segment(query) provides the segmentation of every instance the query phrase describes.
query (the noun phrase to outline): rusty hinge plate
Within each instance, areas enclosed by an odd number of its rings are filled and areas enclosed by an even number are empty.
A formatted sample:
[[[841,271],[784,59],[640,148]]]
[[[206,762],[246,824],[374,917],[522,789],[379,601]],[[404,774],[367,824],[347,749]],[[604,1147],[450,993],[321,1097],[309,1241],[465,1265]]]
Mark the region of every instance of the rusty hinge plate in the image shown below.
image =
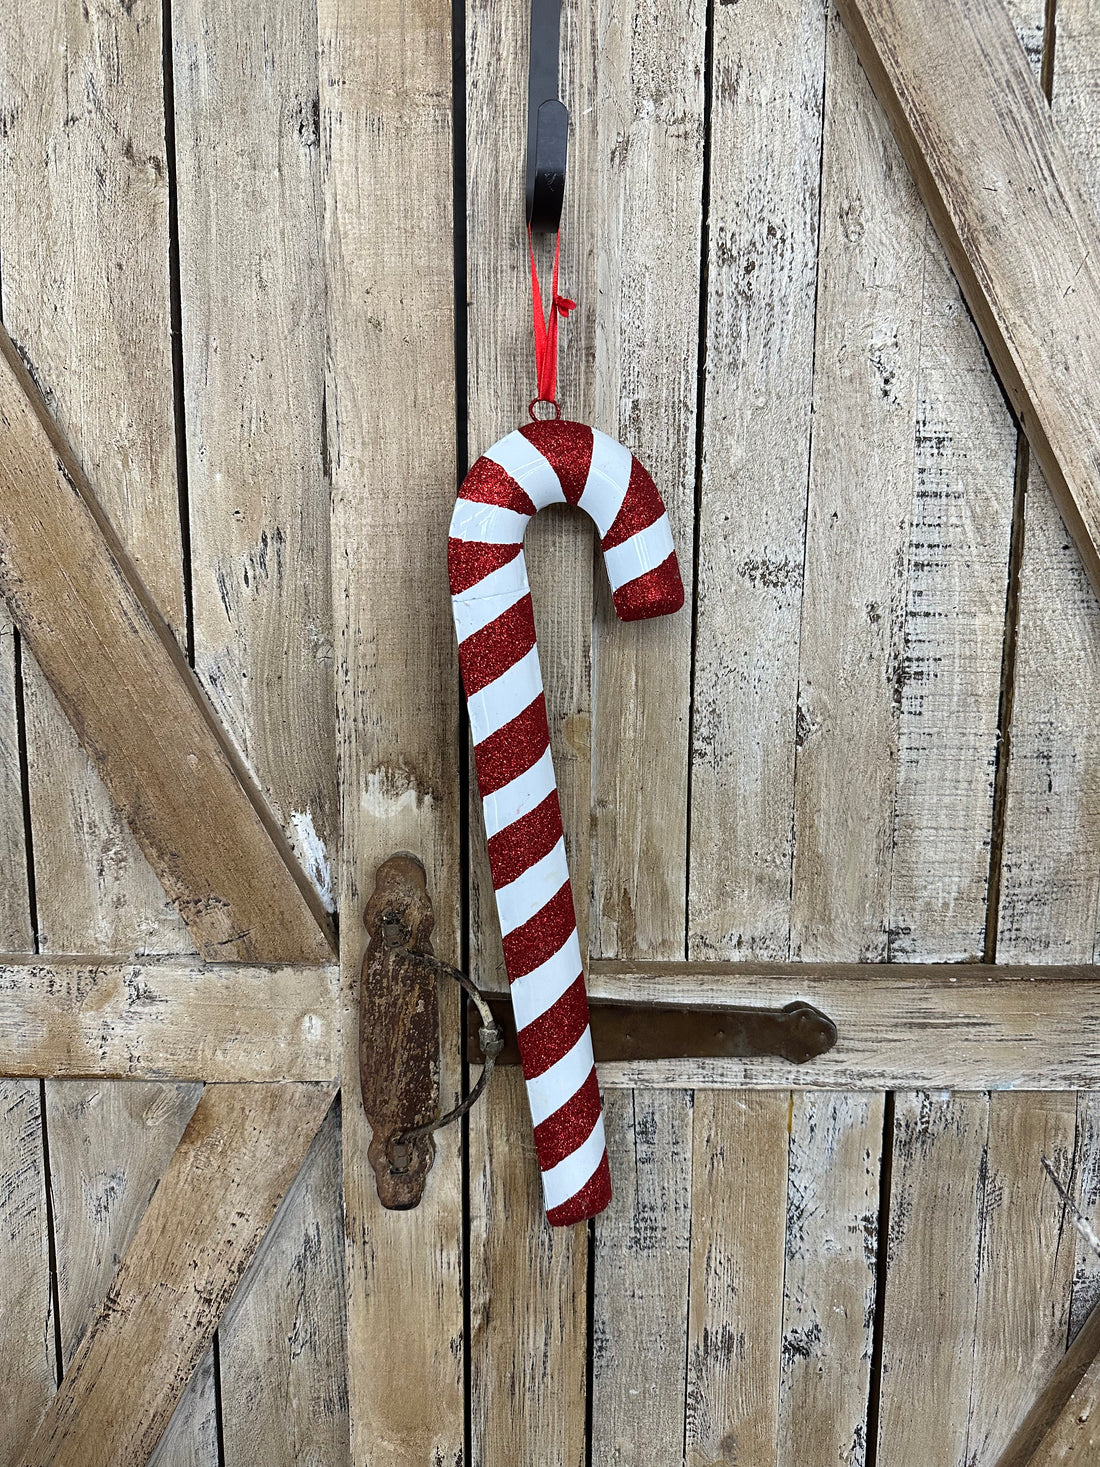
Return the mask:
[[[597,1062],[719,1058],[779,1057],[793,1063],[804,1063],[830,1050],[837,1041],[837,1029],[829,1017],[808,1003],[797,1000],[781,1008],[724,1007],[720,1008],[629,1004],[596,999],[590,1001],[593,1046]],[[495,995],[488,1000],[494,1017],[505,1033],[505,1046],[496,1063],[516,1065],[520,1060],[510,999]],[[479,1058],[472,1024],[469,1047],[471,1061]]]

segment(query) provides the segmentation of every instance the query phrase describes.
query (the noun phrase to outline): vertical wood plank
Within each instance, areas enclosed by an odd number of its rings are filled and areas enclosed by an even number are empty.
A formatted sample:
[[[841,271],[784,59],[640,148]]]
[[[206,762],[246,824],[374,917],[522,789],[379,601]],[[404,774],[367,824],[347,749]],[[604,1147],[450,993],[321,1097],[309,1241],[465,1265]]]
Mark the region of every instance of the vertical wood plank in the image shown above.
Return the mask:
[[[597,207],[588,226],[597,237],[599,306],[596,328],[596,425],[627,445],[649,469],[667,505],[685,585],[692,584],[698,349],[706,6],[698,0],[676,7],[637,7],[622,0],[599,0],[596,10],[600,42],[597,107],[584,126],[597,129]],[[591,951],[595,957],[681,957],[686,913],[687,741],[691,667],[691,617],[685,612],[627,626],[617,623],[603,578],[598,583],[595,638]]]
[[[642,1467],[679,1461],[683,1455],[688,1280],[690,1265],[692,1198],[692,1095],[688,1091],[637,1091],[605,1094],[605,1116],[609,1153],[616,1161],[614,1202],[596,1221],[594,1338],[593,1344],[592,1462]]]
[[[175,462],[168,261],[168,167],[163,100],[161,6],[153,0],[114,10],[55,0],[4,25],[4,94],[13,100],[1,182],[4,322],[48,390],[51,410],[162,612],[179,637],[184,634],[184,592]],[[43,951],[190,951],[188,933],[102,786],[32,658],[25,656],[24,672],[39,941]],[[66,1361],[98,1308],[118,1261],[195,1102],[187,1087],[48,1085],[46,1108],[57,1133],[50,1151],[63,1352]],[[174,1434],[183,1458],[212,1464],[213,1434],[181,1416]],[[85,1174],[90,1155],[103,1165]],[[72,1135],[69,1119],[84,1117]]]
[[[57,1385],[54,1353],[54,1321],[51,1292],[45,1171],[42,1140],[41,1085],[34,1080],[0,1080],[0,1323],[5,1361],[5,1402],[0,1417],[0,1461],[17,1461],[41,1420]]]
[[[318,1467],[350,1461],[347,1407],[343,1250],[344,1242],[339,1210],[341,1197],[339,1106],[334,1106],[323,1124],[219,1330],[223,1443],[225,1467],[248,1467],[251,1463],[286,1464],[308,1463]]]
[[[328,483],[324,471],[325,306],[316,15],[314,4],[280,3],[266,17],[244,6],[217,15],[189,0],[173,6],[173,86],[195,669],[327,907],[334,906],[330,865],[336,837],[336,778]],[[249,1278],[247,1301],[219,1331],[226,1461],[294,1462],[307,1445],[317,1467],[348,1461],[343,1281],[340,1254],[339,1125],[330,1117]]]
[[[691,1200],[690,1302],[684,1459],[688,1467],[712,1467],[717,1462],[776,1463],[782,1332],[782,1307],[788,1162],[788,1093],[697,1091],[694,1096]]]
[[[989,1105],[986,1095],[905,1093],[896,1098],[883,1343],[878,1459],[895,1467],[945,1467],[964,1461],[974,1360],[975,1294],[980,1265]],[[944,1340],[944,1348],[929,1348],[933,1321],[935,1341]]]
[[[175,462],[168,264],[168,194],[161,59],[161,5],[142,0],[127,8],[82,7],[78,0],[54,0],[10,19],[4,29],[4,91],[11,115],[2,159],[3,307],[7,328],[47,390],[49,406],[161,611],[178,636],[183,634],[184,598]],[[24,661],[39,930],[44,951],[191,951],[186,931],[98,778],[30,656]]]
[[[866,1414],[870,1372],[869,1325],[875,1307],[879,1188],[884,1102],[882,1095],[850,1095],[828,1092],[794,1092],[791,1098],[791,1141],[786,1213],[779,1413],[778,1464],[799,1462],[800,1467],[860,1467],[866,1454]]]
[[[484,1467],[499,1463],[540,1464],[548,1458],[578,1467],[585,1453],[588,1229],[550,1229],[546,1223],[525,1093],[518,1075],[499,1075],[470,1116],[470,1368],[473,1456]],[[467,419],[471,460],[523,420],[535,388],[524,200],[529,8],[500,0],[475,0],[466,13],[466,146],[468,354]],[[581,512],[562,509],[541,513],[527,533],[525,551],[532,586],[551,741],[582,948],[587,952],[591,753],[591,653],[594,547],[592,525]],[[592,130],[587,121],[594,93],[595,8],[568,0],[562,12],[563,94],[571,113],[570,159],[562,235],[562,292],[579,303],[560,332],[559,379],[563,416],[591,422],[594,392],[592,362],[597,296],[594,235],[590,220],[595,201]],[[471,968],[479,985],[507,990],[481,807],[475,788],[470,807]],[[535,242],[541,267],[546,268],[547,241]]]
[[[382,1212],[366,1157],[369,1133],[358,1095],[356,986],[364,944],[360,916],[380,860],[403,848],[424,860],[435,909],[435,950],[446,960],[458,957],[459,897],[458,679],[445,564],[446,533],[456,483],[452,239],[453,127],[450,6],[434,0],[353,9],[325,0],[318,9],[329,310],[327,420],[333,501],[333,601],[337,611],[337,716],[343,844],[339,884],[346,997],[343,1140],[352,1462],[457,1464],[463,1446],[462,1207],[458,1127],[441,1134],[423,1203],[410,1213]],[[440,1101],[447,1106],[458,1091],[458,1000],[444,989],[441,1019],[445,1042]]]
[[[523,1076],[516,1070],[499,1071],[477,1109],[485,1112],[476,1143],[471,1123],[470,1209],[471,1213],[470,1274],[472,1422],[472,1460],[486,1467],[500,1462],[531,1467],[550,1461],[566,1467],[581,1467],[585,1460],[585,1420],[587,1225],[552,1229],[546,1221]],[[485,1142],[486,1129],[500,1139],[494,1147]]]
[[[807,473],[810,444],[825,31],[822,0],[758,0],[714,9],[707,275],[707,329],[693,717],[689,958],[748,956],[785,960],[789,945],[793,781]]]

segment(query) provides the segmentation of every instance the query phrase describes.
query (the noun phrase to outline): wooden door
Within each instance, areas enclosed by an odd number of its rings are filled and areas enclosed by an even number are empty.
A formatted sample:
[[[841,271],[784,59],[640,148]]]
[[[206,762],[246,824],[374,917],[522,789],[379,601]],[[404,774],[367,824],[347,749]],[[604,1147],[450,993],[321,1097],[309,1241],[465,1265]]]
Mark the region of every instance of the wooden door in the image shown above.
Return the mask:
[[[548,510],[527,538],[556,766],[591,993],[622,1000],[766,1005],[809,997],[838,1023],[838,1047],[818,1062],[691,1060],[601,1066],[615,1201],[591,1226],[547,1228],[519,1073],[501,1070],[466,1124],[441,1134],[423,1203],[405,1214],[378,1207],[357,1086],[356,986],[365,942],[360,916],[380,860],[408,849],[426,862],[438,952],[492,991],[507,988],[461,706],[445,569],[446,522],[465,465],[524,418],[532,373],[522,198],[527,16],[520,0],[354,6],[299,0],[216,11],[187,0],[87,6],[56,0],[0,26],[0,299],[4,322],[72,453],[42,488],[86,481],[110,529],[76,507],[102,598],[118,565],[169,717],[139,737],[119,718],[105,744],[78,716],[119,668],[106,636],[88,675],[45,675],[53,603],[18,602],[0,640],[5,965],[0,975],[0,1314],[4,1342],[0,1461],[192,1464],[565,1464],[942,1467],[995,1464],[1090,1311],[1100,1274],[1052,1176],[1087,1217],[1097,1209],[1095,973],[1055,970],[1095,961],[1100,816],[1095,789],[1100,608],[1004,398],[915,189],[834,10],[822,0],[565,1],[562,88],[573,118],[561,282],[580,305],[563,330],[562,407],[627,443],[652,472],[668,505],[691,606],[659,623],[617,624],[586,520]],[[1010,0],[1014,24],[1082,169],[1095,182],[1099,19],[1085,0]],[[442,993],[443,1103],[463,1087],[458,997]],[[138,744],[164,765],[155,801],[121,767]],[[5,356],[3,423],[34,391]],[[26,465],[54,452],[31,411]],[[339,970],[324,935],[337,914]]]

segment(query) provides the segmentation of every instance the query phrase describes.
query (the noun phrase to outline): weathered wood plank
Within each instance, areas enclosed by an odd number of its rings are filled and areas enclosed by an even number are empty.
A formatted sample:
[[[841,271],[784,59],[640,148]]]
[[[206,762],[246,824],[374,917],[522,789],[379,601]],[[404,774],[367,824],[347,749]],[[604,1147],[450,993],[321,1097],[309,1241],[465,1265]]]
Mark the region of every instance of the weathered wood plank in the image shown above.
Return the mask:
[[[666,503],[686,587],[692,584],[698,382],[699,272],[702,226],[706,6],[695,0],[673,7],[638,7],[623,0],[600,0],[594,16],[599,43],[598,98],[583,127],[596,132],[596,205],[584,225],[595,238],[600,291],[595,346],[595,424],[635,452],[652,475]],[[592,954],[599,956],[672,958],[683,955],[686,909],[688,734],[691,670],[691,616],[687,613],[624,625],[617,622],[602,572],[597,578],[597,611],[593,654],[596,664],[592,759]]]
[[[1074,1233],[1064,1205],[1041,1164],[1046,1156],[1063,1176],[1070,1173],[1075,1147],[1076,1097],[1071,1094],[991,1095],[980,1252],[978,1263],[974,1356],[965,1461],[995,1462],[1066,1350],[1074,1266]]]
[[[996,1467],[1085,1467],[1095,1459],[1100,1440],[1100,1421],[1095,1408],[1100,1386],[1100,1311],[1095,1311],[1085,1322],[1076,1339],[1054,1369],[1023,1423],[1004,1451],[996,1460]]]
[[[861,1463],[865,1460],[867,1401],[871,1367],[870,1324],[876,1303],[876,1250],[886,1242],[879,1237],[879,1171],[882,1146],[884,1098],[879,1094],[857,1096],[831,1092],[794,1093],[790,1101],[790,1149],[783,1285],[782,1371],[779,1402],[778,1464],[798,1462],[799,1467],[834,1467],[837,1462]]]
[[[883,1343],[878,1459],[895,1467],[944,1467],[964,1461],[972,1380],[976,1282],[980,1264],[985,1172],[983,1163],[989,1126],[989,1104],[986,1095],[909,1093],[897,1096],[894,1132]],[[945,1348],[928,1348],[932,1332]]]
[[[337,718],[343,839],[339,882],[345,1005],[343,1139],[351,1444],[355,1464],[430,1462],[455,1467],[463,1453],[462,1205],[459,1127],[440,1135],[424,1199],[413,1212],[382,1211],[367,1158],[369,1130],[359,1101],[356,991],[365,935],[359,918],[379,862],[400,849],[423,859],[435,911],[434,946],[444,960],[460,956],[458,680],[444,551],[456,480],[454,362],[452,9],[441,0],[353,8],[327,0],[318,9],[329,314],[327,421],[333,497],[333,603],[337,611]],[[459,1090],[457,990],[441,992],[442,1051],[441,1104],[449,1106]]]
[[[76,958],[45,961],[32,955],[0,965],[0,1075],[54,1078],[88,1077],[148,1080],[256,1081],[333,1079],[339,1072],[338,987],[335,967],[217,965],[212,968],[194,960],[155,959],[119,963]]]
[[[1100,360],[1100,272],[1095,222],[1088,196],[1021,47],[1002,0],[977,0],[963,9],[947,0],[839,0],[839,6],[933,219],[1004,386],[1023,425],[1095,589],[1100,589],[1100,471],[1095,460],[1096,381]]]
[[[347,1404],[343,1253],[344,1241],[341,1218],[339,1105],[334,1105],[321,1127],[219,1329],[223,1444],[226,1464],[315,1464],[321,1467],[350,1462]]]
[[[1097,968],[919,964],[618,964],[594,963],[588,982],[593,996],[627,1002],[775,1007],[803,998],[824,1011],[838,1026],[838,1043],[824,1055],[801,1066],[770,1059],[619,1063],[600,1065],[601,1083],[616,1086],[633,1084],[828,1087],[847,1089],[984,1087],[1028,1090],[1094,1088],[1100,1081],[1100,1061],[1092,1038],[1100,999]]]
[[[815,358],[814,427],[801,642],[791,955],[811,958],[976,958],[982,951],[1015,446],[1013,427],[913,187],[834,11],[828,45],[819,300]]]
[[[0,1080],[0,1319],[5,1365],[5,1404],[0,1416],[0,1461],[15,1461],[43,1417],[56,1386],[53,1303],[51,1292],[45,1169],[42,1142],[41,1085],[26,1080]]]
[[[248,6],[221,12],[186,0],[173,6],[173,59],[183,376],[195,669],[325,908],[334,906],[330,864],[336,835],[336,765],[328,485],[324,469],[325,301],[317,53],[317,12],[314,0],[284,0],[262,16]],[[340,1253],[339,1127],[333,1124],[317,1140],[331,1154],[312,1158],[312,1173],[275,1225],[286,1234],[268,1240],[266,1261],[254,1268],[245,1305],[219,1332],[223,1439],[227,1456],[278,1464],[309,1454],[316,1467],[340,1467],[348,1460],[343,1276],[332,1252]]]
[[[0,582],[21,632],[197,942],[207,955],[244,960],[324,960],[330,949],[319,900],[293,865],[293,858],[220,729],[178,646],[144,590],[75,459],[62,442],[7,333],[0,335],[0,534],[5,546]]]
[[[169,198],[162,74],[162,7],[154,0],[140,0],[127,7],[83,6],[76,0],[52,0],[7,19],[0,47],[6,117],[0,156],[3,315],[7,329],[32,364],[55,420],[167,623],[181,641],[185,634],[184,580],[175,463],[169,288]],[[110,952],[185,951],[191,946],[185,928],[69,724],[31,654],[24,658],[30,802],[34,818],[38,932],[43,949]]]
[[[335,837],[335,753],[328,488],[323,465],[325,318],[315,5],[284,0],[265,19],[241,7],[219,14],[185,0],[173,7],[174,93],[188,494],[196,672],[326,906],[333,907],[328,853]]]
[[[825,39],[824,9],[819,0],[775,0],[714,8],[706,319],[707,329],[693,719],[688,957],[788,957],[798,655],[811,411]]]
[[[680,1460],[684,1449],[685,1372],[692,1202],[692,1093],[677,1090],[663,1097],[638,1088],[631,1094],[605,1096],[605,1117],[609,1154],[616,1160],[614,1203],[595,1220],[595,1312],[593,1341],[592,1462],[655,1467]]]
[[[333,1085],[292,1084],[207,1087],[144,1216],[95,1322],[84,1337],[46,1417],[21,1459],[22,1466],[134,1467],[147,1461],[211,1336],[219,1318],[273,1216],[332,1100]]]
[[[690,1220],[690,1288],[684,1457],[687,1467],[710,1467],[718,1461],[776,1462],[783,1319],[784,1240],[786,1229],[788,1161],[788,1096],[782,1091],[742,1095],[699,1090],[694,1096]],[[643,1356],[634,1367],[641,1372]]]
[[[470,1231],[470,1287],[473,1461],[531,1467],[551,1461],[565,1467],[581,1467],[585,1460],[585,1388],[588,1227],[551,1228],[546,1221],[526,1094],[519,1070],[499,1071],[471,1115]]]

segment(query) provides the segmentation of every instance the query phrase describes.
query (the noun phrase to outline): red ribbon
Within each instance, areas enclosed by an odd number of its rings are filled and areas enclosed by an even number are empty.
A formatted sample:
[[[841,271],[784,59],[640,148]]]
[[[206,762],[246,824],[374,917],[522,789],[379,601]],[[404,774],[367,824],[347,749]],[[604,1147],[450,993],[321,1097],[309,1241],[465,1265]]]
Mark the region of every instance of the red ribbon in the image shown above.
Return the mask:
[[[558,294],[560,231],[555,237],[555,244],[549,317],[544,316],[542,297],[536,264],[531,230],[528,229],[532,290],[533,318],[538,400],[556,405],[557,372],[558,322],[575,308],[576,302]]]

